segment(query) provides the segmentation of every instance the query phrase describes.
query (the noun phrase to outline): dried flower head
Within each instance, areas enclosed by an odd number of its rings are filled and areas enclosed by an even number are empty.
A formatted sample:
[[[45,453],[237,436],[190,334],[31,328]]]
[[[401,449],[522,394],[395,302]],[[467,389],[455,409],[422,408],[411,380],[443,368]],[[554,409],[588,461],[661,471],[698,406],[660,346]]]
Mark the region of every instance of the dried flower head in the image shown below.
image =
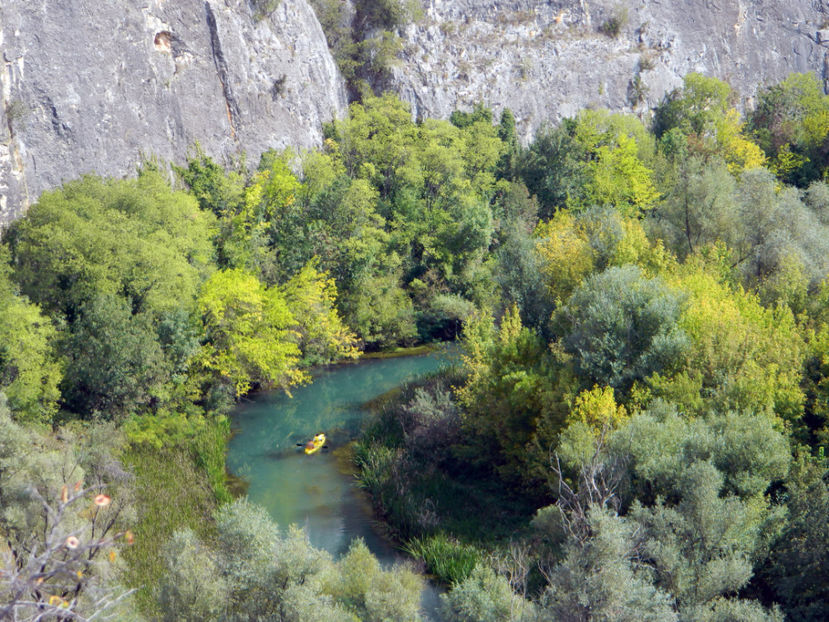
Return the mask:
[[[111,499],[108,495],[100,494],[95,497],[94,502],[96,506],[103,507],[107,506],[111,503]]]

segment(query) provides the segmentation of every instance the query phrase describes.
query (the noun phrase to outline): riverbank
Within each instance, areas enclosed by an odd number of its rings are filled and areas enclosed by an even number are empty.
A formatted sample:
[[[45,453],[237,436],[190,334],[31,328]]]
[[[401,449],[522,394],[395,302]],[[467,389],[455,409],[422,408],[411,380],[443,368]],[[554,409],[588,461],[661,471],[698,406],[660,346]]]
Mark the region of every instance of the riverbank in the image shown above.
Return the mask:
[[[470,575],[477,564],[513,538],[526,534],[538,500],[510,490],[482,466],[471,463],[466,457],[460,414],[451,398],[454,387],[462,385],[465,378],[457,368],[450,368],[398,388],[367,403],[373,412],[373,419],[354,449],[360,484],[370,493],[375,511],[393,537],[402,543],[403,549],[422,561],[429,572],[447,586],[462,581]]]

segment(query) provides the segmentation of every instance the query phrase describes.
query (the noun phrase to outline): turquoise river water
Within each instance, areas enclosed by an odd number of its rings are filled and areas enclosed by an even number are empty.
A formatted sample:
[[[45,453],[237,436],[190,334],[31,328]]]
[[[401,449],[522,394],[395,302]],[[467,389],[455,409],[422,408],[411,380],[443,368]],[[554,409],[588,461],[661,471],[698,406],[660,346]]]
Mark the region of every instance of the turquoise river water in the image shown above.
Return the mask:
[[[345,552],[353,538],[363,538],[372,552],[386,565],[402,559],[401,555],[379,532],[366,496],[356,487],[354,477],[343,468],[343,459],[336,451],[357,436],[367,414],[360,405],[416,377],[435,370],[448,363],[448,355],[438,352],[429,355],[365,361],[318,370],[311,384],[293,389],[291,398],[283,393],[262,393],[237,407],[231,419],[235,434],[229,444],[227,462],[230,472],[247,480],[249,500],[265,507],[282,528],[294,523],[305,528],[313,545],[338,556]],[[328,449],[308,456],[299,445],[312,438],[316,432],[326,432]],[[424,591],[423,602],[424,612],[434,619],[437,594],[433,587]]]

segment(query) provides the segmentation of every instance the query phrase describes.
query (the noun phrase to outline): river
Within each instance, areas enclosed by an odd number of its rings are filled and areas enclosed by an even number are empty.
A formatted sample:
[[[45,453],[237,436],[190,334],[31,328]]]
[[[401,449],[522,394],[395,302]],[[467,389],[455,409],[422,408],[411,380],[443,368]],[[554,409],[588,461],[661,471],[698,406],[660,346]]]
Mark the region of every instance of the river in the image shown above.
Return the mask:
[[[370,504],[343,463],[342,448],[358,434],[366,414],[361,405],[413,378],[436,370],[447,363],[448,356],[439,351],[428,355],[363,361],[317,370],[312,383],[292,390],[293,397],[277,392],[259,394],[239,405],[231,416],[235,434],[229,444],[227,462],[230,472],[245,479],[249,483],[248,496],[251,501],[265,507],[282,528],[294,523],[305,528],[313,545],[328,551],[336,557],[344,553],[354,538],[363,538],[371,551],[385,566],[400,560],[402,556],[381,534],[372,516]],[[305,455],[301,446],[318,432],[326,432],[328,449],[310,456]],[[436,617],[437,591],[430,586],[423,593],[423,610],[431,619]]]

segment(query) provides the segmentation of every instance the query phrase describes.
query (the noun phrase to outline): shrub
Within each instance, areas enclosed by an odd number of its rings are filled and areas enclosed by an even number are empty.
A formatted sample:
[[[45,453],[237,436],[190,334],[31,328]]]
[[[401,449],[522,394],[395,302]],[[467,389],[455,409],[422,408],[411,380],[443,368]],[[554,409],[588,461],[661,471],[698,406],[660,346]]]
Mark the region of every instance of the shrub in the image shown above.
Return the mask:
[[[620,34],[622,30],[628,23],[628,11],[627,7],[617,6],[612,13],[599,27],[599,32],[611,38],[617,38]]]

